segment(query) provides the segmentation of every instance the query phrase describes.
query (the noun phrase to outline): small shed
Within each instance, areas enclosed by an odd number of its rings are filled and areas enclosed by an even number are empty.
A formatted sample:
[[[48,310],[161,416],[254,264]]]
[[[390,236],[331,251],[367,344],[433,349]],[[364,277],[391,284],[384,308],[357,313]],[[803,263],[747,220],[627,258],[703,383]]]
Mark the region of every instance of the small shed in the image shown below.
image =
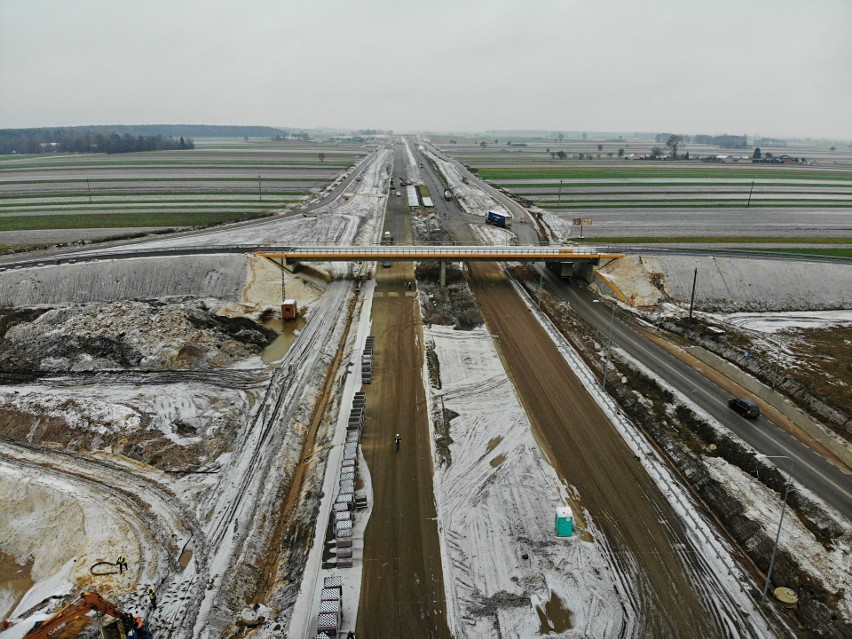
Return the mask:
[[[557,537],[568,537],[573,536],[574,523],[572,509],[567,506],[556,508],[555,524]]]
[[[282,320],[296,319],[298,315],[298,310],[297,303],[295,299],[285,299],[282,303],[281,308]]]

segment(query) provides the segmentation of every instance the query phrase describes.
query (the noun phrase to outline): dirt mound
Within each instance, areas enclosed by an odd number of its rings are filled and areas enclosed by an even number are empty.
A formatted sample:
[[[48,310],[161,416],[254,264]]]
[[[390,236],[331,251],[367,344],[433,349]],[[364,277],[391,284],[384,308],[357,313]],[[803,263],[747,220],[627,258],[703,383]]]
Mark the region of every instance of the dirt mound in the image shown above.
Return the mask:
[[[166,304],[155,302],[122,301],[103,304],[87,304],[46,311],[38,315],[6,318],[10,326],[0,344],[0,371],[75,371],[117,368],[180,369],[203,367],[224,367],[259,352],[275,338],[275,333],[246,318],[221,317],[202,304]]]

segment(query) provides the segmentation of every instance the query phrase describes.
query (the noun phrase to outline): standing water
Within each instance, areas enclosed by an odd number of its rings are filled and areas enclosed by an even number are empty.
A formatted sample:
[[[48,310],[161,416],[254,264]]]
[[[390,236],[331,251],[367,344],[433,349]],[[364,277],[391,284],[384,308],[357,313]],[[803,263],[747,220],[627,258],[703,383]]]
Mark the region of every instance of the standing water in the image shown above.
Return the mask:
[[[25,564],[20,564],[11,556],[0,550],[0,620],[7,618],[34,584],[31,575],[33,561],[31,557]]]
[[[289,320],[285,322],[279,318],[270,320],[264,323],[264,327],[274,330],[278,333],[278,337],[265,349],[261,355],[262,361],[267,364],[273,364],[280,361],[286,354],[301,330],[305,325],[305,321],[301,316],[293,320]]]

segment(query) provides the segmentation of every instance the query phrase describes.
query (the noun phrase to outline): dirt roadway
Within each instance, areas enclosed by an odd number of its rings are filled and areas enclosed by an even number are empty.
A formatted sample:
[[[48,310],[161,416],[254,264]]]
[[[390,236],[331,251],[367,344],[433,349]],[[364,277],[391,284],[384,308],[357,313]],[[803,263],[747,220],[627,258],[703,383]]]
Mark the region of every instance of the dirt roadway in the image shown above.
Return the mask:
[[[687,541],[679,519],[615,429],[586,391],[496,264],[471,264],[472,288],[509,374],[516,388],[539,441],[560,476],[578,489],[582,507],[587,510],[608,539],[613,561],[633,577],[622,593],[624,607],[633,608],[637,623],[634,637],[729,637],[732,629],[723,627],[715,612],[702,604],[703,588],[693,581],[696,573],[703,572],[703,567],[685,565]]]
[[[450,638],[446,617],[442,569],[432,485],[433,470],[425,393],[422,381],[420,314],[413,291],[408,291],[405,282],[415,280],[411,263],[396,263],[389,269],[379,268],[373,307],[373,334],[376,338],[373,384],[365,387],[367,395],[366,423],[362,441],[362,450],[371,474],[374,497],[373,510],[365,533],[363,578],[357,623],[357,635],[367,637],[411,637]],[[396,453],[393,441],[396,433],[401,435],[400,451]]]

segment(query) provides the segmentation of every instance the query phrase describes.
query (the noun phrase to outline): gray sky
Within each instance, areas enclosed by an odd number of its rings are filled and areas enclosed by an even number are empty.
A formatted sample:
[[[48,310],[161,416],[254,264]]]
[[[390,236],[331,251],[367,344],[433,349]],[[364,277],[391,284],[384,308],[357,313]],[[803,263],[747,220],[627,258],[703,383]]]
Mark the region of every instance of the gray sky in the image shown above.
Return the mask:
[[[519,129],[613,131],[659,131],[852,138],[852,1],[846,0],[339,0],[0,0],[0,127],[159,123],[258,124],[289,127],[389,128],[397,131]]]

